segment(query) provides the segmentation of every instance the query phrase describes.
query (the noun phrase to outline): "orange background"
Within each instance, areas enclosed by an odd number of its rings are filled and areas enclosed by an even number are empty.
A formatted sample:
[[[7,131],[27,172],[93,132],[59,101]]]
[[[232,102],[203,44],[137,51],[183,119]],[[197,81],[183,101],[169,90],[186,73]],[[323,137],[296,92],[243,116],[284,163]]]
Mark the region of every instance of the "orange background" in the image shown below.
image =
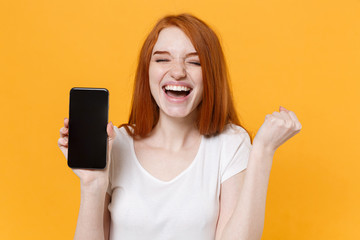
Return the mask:
[[[315,239],[360,239],[360,187],[359,161],[360,109],[360,0],[335,1],[331,0],[292,0],[214,1],[205,0],[193,1],[161,0],[153,1],[79,0],[75,1],[25,0],[0,1],[0,91],[2,136],[0,140],[1,151],[0,184],[0,239],[73,239],[80,199],[79,180],[68,167],[57,145],[63,118],[68,116],[69,93],[70,87],[107,87],[110,92],[110,120],[119,125],[127,120],[130,106],[134,73],[140,47],[146,35],[158,19],[166,14],[188,12],[198,16],[214,28],[221,38],[229,67],[237,109],[247,129],[256,134],[266,115],[278,110],[279,104],[295,112],[303,126],[301,133],[279,148],[275,157],[269,185],[263,239]]]

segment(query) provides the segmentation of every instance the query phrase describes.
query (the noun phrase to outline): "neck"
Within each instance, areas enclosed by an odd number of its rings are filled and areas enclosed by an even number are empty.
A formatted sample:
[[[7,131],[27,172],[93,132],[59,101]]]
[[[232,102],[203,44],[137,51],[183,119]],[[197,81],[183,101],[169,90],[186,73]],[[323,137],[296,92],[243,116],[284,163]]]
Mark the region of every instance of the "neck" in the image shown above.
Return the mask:
[[[159,121],[153,130],[151,135],[156,142],[164,148],[169,150],[176,151],[180,149],[197,143],[201,136],[195,124],[196,120],[196,112],[184,118],[176,118],[170,117],[160,111]]]

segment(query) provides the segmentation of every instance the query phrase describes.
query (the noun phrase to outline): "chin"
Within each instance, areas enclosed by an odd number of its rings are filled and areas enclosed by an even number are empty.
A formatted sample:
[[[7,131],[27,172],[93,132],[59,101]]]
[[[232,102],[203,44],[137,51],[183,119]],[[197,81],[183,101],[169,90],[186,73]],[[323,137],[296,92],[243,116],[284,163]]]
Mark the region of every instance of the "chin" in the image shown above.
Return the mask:
[[[172,112],[165,112],[166,115],[170,117],[177,118],[184,118],[190,115],[190,113],[186,113]]]
[[[163,110],[164,114],[165,114],[170,117],[175,118],[184,118],[189,117],[194,114],[195,114],[195,110],[191,111],[190,110],[170,109],[165,109]]]

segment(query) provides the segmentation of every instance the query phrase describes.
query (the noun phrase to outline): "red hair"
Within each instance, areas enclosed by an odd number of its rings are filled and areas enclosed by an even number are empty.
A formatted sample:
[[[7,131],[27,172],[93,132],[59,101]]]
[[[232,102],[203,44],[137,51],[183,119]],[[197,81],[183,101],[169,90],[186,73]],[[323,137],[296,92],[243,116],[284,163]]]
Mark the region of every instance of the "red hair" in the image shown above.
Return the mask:
[[[228,80],[228,73],[223,52],[218,38],[212,29],[205,23],[199,19],[189,14],[182,14],[178,15],[169,15],[159,20],[147,37],[141,49],[136,73],[131,113],[128,124],[123,124],[129,134],[133,137],[137,136],[144,137],[150,133],[157,123],[159,118],[159,109],[151,94],[149,82],[149,68],[152,52],[161,30],[167,27],[177,27],[183,31],[190,39],[199,56],[202,70],[203,82],[203,88],[204,88],[202,100],[198,107],[199,112],[197,122],[197,126],[200,134],[207,136],[212,136],[221,133],[226,125],[230,123],[241,126],[234,107]],[[130,131],[129,127],[133,128]]]

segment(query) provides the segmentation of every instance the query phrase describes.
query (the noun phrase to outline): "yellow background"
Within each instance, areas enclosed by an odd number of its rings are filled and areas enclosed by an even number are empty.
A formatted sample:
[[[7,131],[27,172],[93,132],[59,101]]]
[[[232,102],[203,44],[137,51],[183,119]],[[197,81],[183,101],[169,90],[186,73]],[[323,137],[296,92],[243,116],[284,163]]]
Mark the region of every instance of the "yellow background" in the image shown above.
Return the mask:
[[[146,35],[158,19],[166,14],[188,12],[198,16],[214,28],[221,38],[229,67],[237,109],[247,129],[256,134],[266,115],[278,110],[281,105],[295,112],[303,126],[301,133],[279,148],[275,156],[269,184],[263,240],[280,239],[360,239],[360,172],[359,155],[360,115],[360,0],[265,0],[217,1],[201,0],[195,1],[159,0],[155,1],[77,0],[1,0],[0,5],[0,100],[1,104],[0,227],[0,239],[72,239],[76,224],[80,198],[79,181],[69,168],[57,145],[63,118],[68,116],[69,90],[73,86],[92,87],[107,87],[110,92],[110,120],[118,125],[126,121],[128,117],[135,68],[140,47]]]

